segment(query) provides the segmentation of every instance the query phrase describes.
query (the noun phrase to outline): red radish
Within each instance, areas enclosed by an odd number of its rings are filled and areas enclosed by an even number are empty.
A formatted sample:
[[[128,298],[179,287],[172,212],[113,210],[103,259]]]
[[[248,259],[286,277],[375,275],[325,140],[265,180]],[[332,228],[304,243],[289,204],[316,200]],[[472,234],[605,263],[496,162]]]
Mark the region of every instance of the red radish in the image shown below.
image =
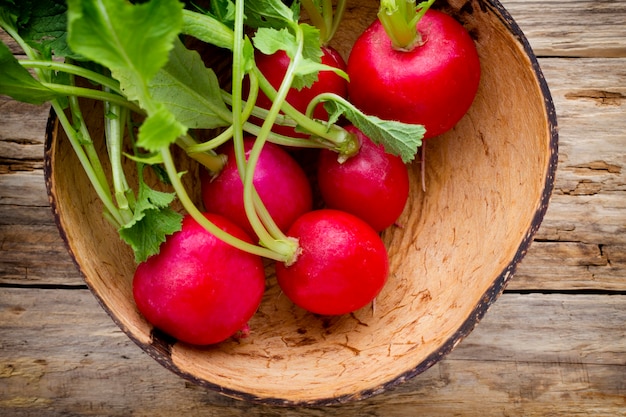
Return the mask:
[[[349,96],[354,105],[366,113],[385,119],[424,125],[426,129],[425,138],[434,137],[451,129],[465,114],[472,103],[477,92],[480,76],[479,58],[474,42],[464,27],[450,16],[439,11],[428,10],[417,23],[418,39],[417,45],[394,46],[380,19],[375,21],[358,39],[353,47],[349,58],[347,71],[350,77]]]
[[[310,87],[299,90],[292,88],[285,100],[299,111],[305,113],[309,104],[313,98],[322,93],[334,93],[345,98],[348,94],[348,88],[346,80],[332,71],[319,71],[318,80]],[[266,55],[255,50],[255,62],[261,72],[275,89],[279,88],[290,63],[290,59],[284,51],[280,50],[271,55]],[[340,54],[334,49],[328,46],[322,46],[322,63],[346,71],[346,65]],[[295,131],[292,127],[277,125],[272,128],[274,132],[288,136],[305,138],[309,136]],[[267,109],[271,108],[272,102],[261,90],[256,103],[259,107]],[[314,109],[313,117],[324,121],[328,120],[328,112],[320,105]]]
[[[181,341],[197,345],[220,343],[244,328],[260,304],[265,286],[264,268],[261,257],[241,251],[215,237],[188,215],[183,220],[182,229],[167,238],[160,248],[160,252],[137,266],[133,282],[133,295],[138,308],[145,318],[156,327]],[[223,230],[245,241],[252,241],[241,229],[223,217],[212,214],[204,214],[208,219]]]
[[[288,266],[282,263],[276,263],[276,274],[278,283],[285,295],[297,305],[313,313],[324,315],[339,315],[349,313],[366,306],[379,294],[387,279],[389,266],[386,249],[379,235],[364,221],[348,213],[336,210],[323,209],[309,212],[300,217],[289,230],[288,235],[299,240],[301,252],[294,263]]]
[[[328,207],[343,210],[353,214],[364,220],[377,231],[381,231],[393,224],[401,214],[408,198],[409,190],[409,178],[407,168],[400,157],[386,153],[383,146],[374,144],[370,139],[354,126],[345,126],[346,130],[357,135],[361,146],[358,153],[342,163],[338,162],[337,154],[329,150],[322,150],[318,161],[317,178],[322,197]]]
[[[282,231],[286,231],[296,219],[304,213],[312,209],[312,193],[309,181],[304,171],[292,157],[283,149],[277,145],[268,142],[264,144],[254,173],[253,184],[270,215]],[[246,215],[243,199],[243,185],[237,167],[233,144],[231,140],[221,151],[227,158],[227,162],[220,173],[213,179],[208,172],[203,172],[201,176],[202,197],[206,211],[216,213],[228,218],[243,229],[251,236],[256,236]],[[244,140],[244,147],[247,159],[254,143],[254,139],[249,137]]]

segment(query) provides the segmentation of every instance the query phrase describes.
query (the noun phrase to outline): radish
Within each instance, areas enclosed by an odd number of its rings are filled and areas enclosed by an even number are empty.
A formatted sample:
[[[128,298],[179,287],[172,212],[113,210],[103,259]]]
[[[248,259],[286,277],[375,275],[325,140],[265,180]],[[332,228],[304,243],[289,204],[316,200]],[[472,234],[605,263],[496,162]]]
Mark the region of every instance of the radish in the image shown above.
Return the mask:
[[[386,249],[380,237],[367,223],[355,216],[339,210],[322,209],[306,213],[293,224],[288,233],[292,237],[298,239],[301,251],[293,264],[276,263],[276,275],[278,284],[287,297],[297,305],[312,313],[323,315],[338,315],[350,313],[367,305],[378,295],[387,280],[389,266]]]
[[[426,129],[425,138],[437,136],[451,129],[464,115],[471,105],[478,90],[480,75],[479,57],[474,42],[463,26],[450,16],[442,12],[428,9],[435,0],[429,0],[425,6],[417,10],[414,1],[383,0],[377,19],[356,41],[348,59],[347,70],[350,77],[349,96],[354,105],[364,112],[381,118],[415,124],[423,124]]]
[[[259,306],[265,287],[265,278],[262,258],[237,249],[214,236],[191,217],[187,215],[183,220],[181,231],[169,236],[161,246],[160,252],[138,265],[133,280],[133,294],[137,307],[144,317],[156,327],[181,341],[196,345],[214,344],[225,340],[244,328]],[[249,243],[250,238],[238,227],[223,217],[212,214],[203,214],[207,219],[224,231]]]
[[[339,162],[336,153],[328,150],[322,150],[319,157],[317,169],[317,177],[321,196],[329,208],[341,209],[357,216],[364,220],[377,231],[381,231],[393,224],[401,214],[408,198],[409,190],[409,179],[407,167],[402,161],[400,157],[386,153],[382,145],[376,145],[360,131],[352,125],[344,128],[358,136],[361,145],[357,154],[349,158],[344,162]]]
[[[283,149],[277,145],[268,142],[264,144],[254,171],[253,180],[254,187],[264,205],[278,227],[284,233],[298,217],[312,209],[312,195],[311,186],[305,172],[295,160]],[[201,175],[202,197],[206,211],[219,214],[229,219],[239,226],[251,236],[256,236],[245,211],[243,195],[244,189],[237,166],[234,148],[231,140],[221,151],[227,158],[227,162],[221,171],[213,178],[206,170]],[[247,160],[255,141],[254,138],[248,137],[243,141]]]

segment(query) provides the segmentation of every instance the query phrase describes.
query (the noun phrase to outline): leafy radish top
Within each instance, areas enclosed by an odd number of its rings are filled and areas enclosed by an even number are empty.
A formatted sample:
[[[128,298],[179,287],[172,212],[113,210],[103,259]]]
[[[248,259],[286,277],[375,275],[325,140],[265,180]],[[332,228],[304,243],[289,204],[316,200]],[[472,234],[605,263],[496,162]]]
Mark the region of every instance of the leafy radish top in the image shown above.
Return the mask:
[[[329,122],[322,122],[284,102],[289,89],[311,86],[320,71],[334,71],[346,78],[345,72],[321,64],[321,47],[335,31],[345,3],[341,2],[335,13],[329,12],[329,2],[302,1],[314,21],[326,23],[323,29],[300,22],[300,1],[292,2],[291,8],[278,0],[234,1],[226,0],[211,2],[210,10],[188,7],[176,0],[153,0],[136,4],[121,0],[48,0],[34,3],[0,1],[0,26],[19,43],[27,58],[17,61],[6,45],[0,44],[0,93],[28,103],[51,103],[104,207],[104,214],[135,252],[137,263],[156,253],[166,236],[180,229],[181,216],[169,208],[171,201],[178,197],[187,212],[208,230],[238,249],[286,262],[297,252],[297,245],[271,225],[255,197],[252,180],[256,160],[265,142],[331,149],[341,158],[348,158],[358,145],[353,135],[336,123],[343,116],[387,150],[408,162],[414,158],[424,132],[423,126],[386,120],[364,113],[345,99],[329,94],[319,95],[310,106],[323,102],[330,115]],[[261,240],[260,244],[245,242],[215,227],[192,202],[183,186],[170,148],[177,145],[212,172],[219,172],[225,159],[216,152],[218,145],[233,140],[245,192],[246,211]],[[112,169],[110,184],[102,167],[87,126],[82,118],[78,96],[104,101],[106,113],[104,118],[108,155]],[[189,49],[180,41],[181,35],[195,38],[208,45],[232,52],[232,88],[229,92],[222,87],[214,71],[206,66],[197,52]],[[139,184],[129,184],[122,169],[122,157],[136,160],[138,173],[148,167],[161,170],[172,184],[174,194],[153,191],[138,174]],[[274,89],[257,67],[254,60],[255,51],[270,54],[283,50],[291,60],[280,88]],[[309,136],[305,139],[286,136],[271,132],[274,124],[292,125]],[[247,163],[243,157],[243,137],[249,133],[257,138]],[[260,90],[274,101],[270,109],[255,107],[255,99]],[[200,143],[195,131],[219,128],[220,134]],[[125,136],[131,136],[132,154],[123,153],[122,142]],[[250,90],[247,96],[242,95],[242,81],[249,78]],[[133,114],[143,117],[135,136]],[[77,79],[88,79],[90,87],[78,86]],[[250,115],[258,115],[264,123],[251,123]],[[254,28],[253,38],[247,37],[245,28]]]

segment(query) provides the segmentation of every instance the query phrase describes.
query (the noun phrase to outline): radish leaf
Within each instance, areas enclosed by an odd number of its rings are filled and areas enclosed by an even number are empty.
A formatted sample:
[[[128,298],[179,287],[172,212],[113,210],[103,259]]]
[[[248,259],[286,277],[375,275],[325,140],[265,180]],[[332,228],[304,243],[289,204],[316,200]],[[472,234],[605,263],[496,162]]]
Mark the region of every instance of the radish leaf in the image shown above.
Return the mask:
[[[26,69],[22,67],[6,45],[0,42],[0,93],[12,97],[13,99],[33,104],[41,104],[56,97],[57,94],[43,85],[30,74]]]
[[[225,24],[217,20],[216,18],[209,15],[205,15],[195,12],[183,10],[183,22],[182,33],[196,38],[209,44],[222,48],[232,50],[233,46],[234,36],[233,30]]]
[[[66,13],[67,6],[65,0],[21,0],[17,1],[9,1],[7,6],[5,1],[0,1],[0,20],[4,20],[0,25],[8,24],[15,29],[22,39],[32,48],[49,58],[52,54],[57,57],[64,57],[81,58],[70,50],[66,41],[66,28],[67,24]]]
[[[160,244],[165,241],[166,236],[180,230],[181,226],[182,216],[168,207],[175,198],[175,194],[162,192],[151,189],[144,182],[140,181],[138,196],[134,211],[133,219],[119,229],[119,234],[124,241],[131,246],[134,251],[136,263],[142,262],[150,256],[159,252]]]
[[[114,78],[119,80],[122,88],[129,100],[141,101],[145,92],[141,90],[145,85],[167,61],[169,52],[182,24],[182,5],[176,1],[161,1],[155,0],[145,3],[133,5],[123,0],[98,0],[91,2],[84,2],[77,0],[70,0],[68,13],[69,25],[68,41],[72,49],[82,54],[88,58],[109,68]]]
[[[217,77],[212,69],[206,68],[199,54],[186,48],[180,41],[176,39],[168,62],[155,76],[149,83],[149,88],[153,98],[166,106],[174,115],[178,121],[190,128],[203,128],[210,129],[230,125],[231,114],[221,97],[221,91]]]
[[[182,26],[182,4],[175,0],[154,0],[139,4],[132,4],[122,0],[96,0],[92,2],[82,2],[78,0],[68,0],[68,42],[73,50],[110,69],[112,76],[120,82],[120,87],[129,101],[136,101],[146,110],[148,117],[140,130],[137,144],[151,151],[155,151],[174,142],[177,137],[186,133],[187,128],[176,119],[163,104],[156,101],[150,94],[148,83],[166,63],[176,38]]]
[[[139,129],[137,145],[154,152],[176,140],[176,138],[185,134],[187,130],[184,125],[178,122],[173,114],[166,108],[164,104],[158,103],[155,110],[145,120]]]
[[[245,2],[245,9],[246,25],[257,28],[264,27],[279,28],[292,25],[299,20],[299,2],[295,2],[292,9],[279,0],[256,0]]]
[[[382,144],[387,152],[401,157],[403,162],[407,163],[413,160],[416,154],[418,149],[422,144],[422,139],[426,130],[423,125],[401,123],[396,121],[384,120],[374,116],[364,114],[350,103],[344,99],[335,95],[332,99],[324,102],[324,106],[330,116],[330,122],[336,121],[342,114],[344,116],[375,143]]]
[[[295,69],[295,78],[292,84],[292,87],[299,90],[305,87],[310,87],[318,78],[319,71],[326,70],[331,70],[336,72],[343,77],[347,77],[347,74],[336,68],[321,64],[321,58],[323,54],[320,45],[319,30],[312,26],[305,24],[296,24],[292,29],[299,31],[302,41],[302,55]],[[271,55],[282,49],[293,60],[299,49],[298,37],[287,28],[278,29],[270,28],[259,28],[256,32],[253,38],[254,45],[262,54]]]

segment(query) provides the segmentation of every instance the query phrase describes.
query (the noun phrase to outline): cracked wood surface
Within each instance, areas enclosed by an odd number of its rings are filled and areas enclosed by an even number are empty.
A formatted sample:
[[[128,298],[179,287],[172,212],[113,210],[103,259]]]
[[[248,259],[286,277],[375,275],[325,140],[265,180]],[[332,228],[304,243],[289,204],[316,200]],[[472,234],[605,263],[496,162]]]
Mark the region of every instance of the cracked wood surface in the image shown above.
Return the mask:
[[[624,324],[626,317],[623,299],[607,295],[572,296],[559,294],[504,294],[477,328],[446,358],[418,377],[386,393],[361,401],[341,406],[301,408],[281,408],[253,405],[203,390],[186,382],[158,365],[134,345],[108,318],[87,290],[67,290],[4,288],[0,303],[0,321],[13,337],[1,341],[4,358],[0,365],[0,411],[11,417],[38,416],[186,416],[379,416],[390,417],[468,415],[501,416],[523,415],[552,416],[617,416],[626,413],[624,377]],[[529,324],[529,311],[540,311]]]
[[[626,1],[543,1],[505,0],[503,4],[524,31],[537,56],[553,96],[559,123],[559,165],[550,206],[535,240],[504,293],[477,327],[448,357],[417,378],[389,392],[361,402],[340,407],[279,409],[242,403],[193,387],[152,360],[121,332],[99,306],[82,281],[59,236],[47,200],[42,170],[43,144],[48,107],[22,104],[0,96],[0,343],[0,415],[15,416],[144,416],[196,415],[213,416],[296,416],[347,415],[396,416],[423,415],[626,416],[626,87]]]

